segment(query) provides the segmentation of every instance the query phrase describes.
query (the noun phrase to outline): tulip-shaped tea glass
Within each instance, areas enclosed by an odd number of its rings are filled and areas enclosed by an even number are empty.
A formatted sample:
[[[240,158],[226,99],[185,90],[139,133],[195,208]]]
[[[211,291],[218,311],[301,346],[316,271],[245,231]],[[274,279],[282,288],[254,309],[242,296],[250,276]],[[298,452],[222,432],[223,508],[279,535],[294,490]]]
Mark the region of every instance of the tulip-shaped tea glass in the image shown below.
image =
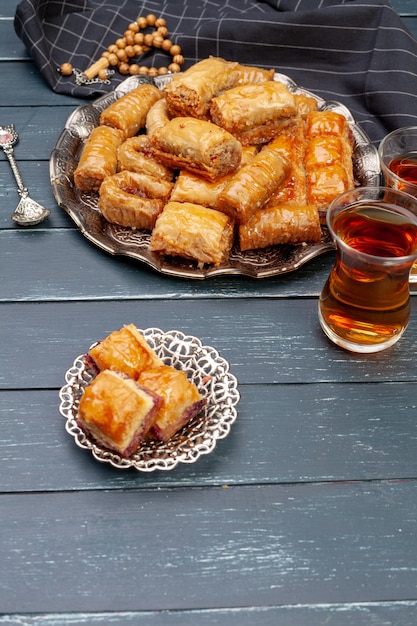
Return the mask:
[[[379,145],[378,151],[382,174],[384,175],[385,186],[400,190],[417,197],[417,126],[399,128],[386,135]],[[417,283],[417,265],[415,264],[412,269],[410,275],[410,282]]]
[[[336,260],[319,298],[319,319],[324,332],[336,344],[348,350],[361,353],[378,352],[394,344],[402,335],[408,324],[410,312],[409,295],[409,276],[411,268],[417,257],[417,199],[406,193],[386,187],[363,187],[344,192],[332,202],[327,213],[327,224],[336,246]]]
[[[417,126],[400,128],[386,135],[380,144],[378,149],[381,168],[385,181],[385,185],[408,193],[417,197]]]

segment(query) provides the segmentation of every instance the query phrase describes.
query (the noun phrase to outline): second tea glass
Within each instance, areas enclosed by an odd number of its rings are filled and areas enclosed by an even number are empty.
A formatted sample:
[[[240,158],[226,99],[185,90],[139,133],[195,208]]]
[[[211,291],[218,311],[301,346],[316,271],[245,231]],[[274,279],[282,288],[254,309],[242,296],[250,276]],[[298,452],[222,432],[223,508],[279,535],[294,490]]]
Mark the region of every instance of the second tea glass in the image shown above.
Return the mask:
[[[405,192],[417,197],[417,126],[409,126],[396,129],[384,137],[379,146],[378,151],[381,169],[386,186]],[[410,275],[410,283],[417,283],[417,264],[413,265]]]
[[[378,150],[381,168],[384,178],[386,186],[403,191],[417,197],[417,126],[400,128],[393,131],[384,137],[379,146]]]

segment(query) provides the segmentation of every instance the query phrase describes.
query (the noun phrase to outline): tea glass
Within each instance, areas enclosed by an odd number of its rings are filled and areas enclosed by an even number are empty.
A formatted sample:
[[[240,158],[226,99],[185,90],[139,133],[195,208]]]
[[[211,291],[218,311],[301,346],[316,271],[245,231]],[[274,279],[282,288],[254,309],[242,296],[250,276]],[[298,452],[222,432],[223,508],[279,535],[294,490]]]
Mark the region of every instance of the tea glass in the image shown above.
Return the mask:
[[[379,145],[378,153],[382,172],[386,186],[403,191],[417,197],[417,126],[399,128],[386,135]],[[412,268],[410,275],[410,283],[417,283],[417,265]]]
[[[327,225],[336,247],[336,259],[319,299],[319,320],[324,333],[336,344],[350,351],[361,353],[371,353],[381,351],[395,344],[403,334],[409,322],[410,310],[409,278],[410,270],[417,257],[417,199],[403,192],[385,187],[362,187],[344,192],[330,204],[327,214]]]
[[[400,128],[386,135],[381,142],[378,149],[380,163],[386,186],[406,192],[417,197],[417,179],[413,180],[417,173],[417,126]],[[406,159],[415,159],[415,163],[405,163]],[[402,166],[397,163],[397,167],[394,166],[398,158],[402,161]]]

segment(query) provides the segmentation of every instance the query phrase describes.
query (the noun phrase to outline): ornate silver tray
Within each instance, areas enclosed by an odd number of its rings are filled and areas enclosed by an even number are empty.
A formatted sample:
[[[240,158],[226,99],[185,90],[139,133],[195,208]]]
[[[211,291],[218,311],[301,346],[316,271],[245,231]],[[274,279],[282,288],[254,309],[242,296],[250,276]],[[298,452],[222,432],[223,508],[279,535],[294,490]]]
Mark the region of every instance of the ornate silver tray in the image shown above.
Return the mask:
[[[333,244],[325,226],[321,241],[313,244],[279,245],[260,250],[242,252],[235,246],[227,263],[216,267],[209,265],[200,268],[196,262],[176,257],[167,257],[149,251],[150,231],[135,230],[110,224],[101,216],[97,208],[98,195],[94,193],[82,193],[74,186],[73,176],[83,144],[93,128],[98,124],[101,111],[117,99],[142,83],[150,82],[161,88],[172,78],[168,75],[155,78],[132,76],[123,81],[114,91],[99,98],[92,103],[78,107],[69,117],[51,155],[50,162],[50,178],[52,188],[57,204],[66,211],[87,239],[103,250],[114,255],[124,255],[142,262],[162,273],[187,278],[202,279],[216,275],[237,274],[258,278],[268,277],[294,271],[311,259],[333,248]],[[275,80],[282,81],[293,93],[301,93],[314,97],[317,101],[320,109],[336,111],[343,114],[347,119],[351,128],[354,141],[354,175],[359,186],[377,186],[380,181],[380,165],[377,151],[366,134],[356,123],[350,111],[343,104],[333,101],[326,101],[299,86],[286,75],[275,73]]]
[[[171,470],[181,463],[193,463],[202,455],[212,452],[218,440],[226,437],[237,416],[236,406],[240,398],[237,380],[229,371],[229,363],[211,346],[203,346],[198,338],[185,335],[177,330],[164,332],[156,327],[140,331],[152,348],[166,364],[184,370],[207,400],[206,407],[167,443],[150,440],[141,444],[134,455],[126,459],[116,453],[103,448],[85,434],[77,424],[77,417],[80,398],[84,389],[94,378],[97,373],[86,355],[81,355],[76,358],[71,368],[65,374],[66,383],[59,392],[61,413],[66,420],[65,427],[79,447],[90,450],[96,460],[110,464],[119,469],[134,468],[139,471],[150,472],[157,470]]]

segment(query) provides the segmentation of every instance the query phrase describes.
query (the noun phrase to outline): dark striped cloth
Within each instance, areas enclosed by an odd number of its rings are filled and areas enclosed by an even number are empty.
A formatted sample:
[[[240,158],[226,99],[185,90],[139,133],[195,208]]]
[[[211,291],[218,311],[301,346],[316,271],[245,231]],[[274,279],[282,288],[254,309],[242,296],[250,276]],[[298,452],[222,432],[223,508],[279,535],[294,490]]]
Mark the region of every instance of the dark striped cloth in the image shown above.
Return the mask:
[[[73,77],[62,77],[57,68],[67,61],[80,70],[84,70],[100,57],[103,50],[121,36],[129,23],[139,16],[151,13],[166,19],[170,38],[181,46],[186,60],[184,69],[209,55],[219,56],[245,64],[271,68],[288,75],[299,84],[326,99],[343,102],[375,143],[395,127],[417,125],[417,43],[387,0],[195,0],[163,0],[156,2],[148,0],[24,0],[16,7],[15,28],[48,84],[57,92],[79,97],[95,97],[113,88],[124,78],[117,73],[110,84],[77,86]],[[143,65],[167,66],[170,56],[154,50],[139,62]]]

